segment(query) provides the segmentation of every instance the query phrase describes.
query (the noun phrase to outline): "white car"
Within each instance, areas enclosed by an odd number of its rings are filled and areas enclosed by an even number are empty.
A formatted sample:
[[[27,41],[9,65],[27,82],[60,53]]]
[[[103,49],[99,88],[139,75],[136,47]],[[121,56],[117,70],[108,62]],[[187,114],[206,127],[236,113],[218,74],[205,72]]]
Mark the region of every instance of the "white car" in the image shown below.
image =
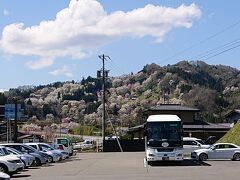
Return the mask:
[[[208,145],[204,143],[201,139],[193,137],[183,137],[183,145],[184,155],[186,155],[190,156],[192,151],[199,149],[206,149],[210,147],[212,145]]]
[[[6,173],[10,175],[11,175],[23,169],[24,165],[22,161],[18,158],[16,156],[8,155],[3,155],[1,152],[0,155],[0,172]]]
[[[15,155],[21,159],[24,164],[24,168],[27,168],[33,164],[35,160],[35,157],[32,156],[26,153],[23,153],[15,149],[8,147],[6,147],[7,150],[9,154]]]
[[[48,161],[48,155],[45,153],[39,151],[35,149],[30,146],[24,144],[18,143],[7,143],[5,144],[1,144],[1,146],[10,147],[19,151],[23,153],[27,153],[35,157],[35,164],[38,166],[42,166],[42,164],[46,164]]]
[[[217,143],[206,149],[200,149],[196,150],[191,153],[191,157],[196,160],[203,161],[205,161],[209,159],[227,159],[236,160],[240,160],[240,147],[234,144],[230,143]]]
[[[96,143],[92,140],[89,140],[88,139],[84,140],[84,141],[73,145],[74,149],[87,150],[94,149],[96,147]]]

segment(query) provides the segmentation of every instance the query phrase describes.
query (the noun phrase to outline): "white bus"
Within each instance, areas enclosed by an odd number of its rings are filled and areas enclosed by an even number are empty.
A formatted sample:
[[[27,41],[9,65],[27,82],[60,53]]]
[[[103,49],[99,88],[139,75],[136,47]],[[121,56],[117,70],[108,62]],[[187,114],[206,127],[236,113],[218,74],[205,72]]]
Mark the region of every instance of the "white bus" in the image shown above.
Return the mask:
[[[181,162],[183,159],[183,131],[181,119],[178,116],[174,115],[150,115],[147,120],[147,122],[145,128],[145,136],[146,134],[145,140],[146,156],[145,161],[149,164],[150,164],[155,161],[174,161]]]

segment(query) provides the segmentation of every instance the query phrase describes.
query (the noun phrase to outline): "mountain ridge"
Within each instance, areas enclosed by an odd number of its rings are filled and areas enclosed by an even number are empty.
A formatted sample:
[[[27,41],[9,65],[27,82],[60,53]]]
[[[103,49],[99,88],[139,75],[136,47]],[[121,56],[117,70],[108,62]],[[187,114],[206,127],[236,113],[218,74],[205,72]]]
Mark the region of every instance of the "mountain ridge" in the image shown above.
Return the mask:
[[[152,106],[167,103],[181,104],[193,107],[199,108],[204,119],[210,122],[224,122],[224,114],[233,109],[240,107],[240,71],[233,67],[221,65],[210,65],[202,61],[181,61],[175,64],[162,67],[154,63],[145,65],[142,70],[134,74],[108,78],[106,83],[107,91],[107,111],[110,118],[115,118],[117,122],[125,126],[131,126],[138,125],[142,111]],[[88,124],[101,125],[101,117],[102,107],[101,102],[102,96],[101,92],[102,84],[100,79],[89,77],[78,82],[73,81],[65,82],[56,82],[46,85],[42,85],[34,87],[28,86],[22,86],[21,88],[11,89],[5,95],[5,99],[0,97],[0,103],[4,104],[7,98],[10,103],[14,96],[18,98],[25,110],[25,113],[28,118],[35,116],[40,120],[49,119],[56,122],[63,118],[70,118],[74,121]]]

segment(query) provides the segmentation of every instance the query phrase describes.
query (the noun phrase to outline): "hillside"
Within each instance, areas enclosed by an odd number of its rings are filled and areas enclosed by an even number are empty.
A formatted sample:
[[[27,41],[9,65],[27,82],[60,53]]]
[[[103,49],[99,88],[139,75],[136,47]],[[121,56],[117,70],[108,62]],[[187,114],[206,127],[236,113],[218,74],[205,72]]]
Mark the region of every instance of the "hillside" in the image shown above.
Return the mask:
[[[229,130],[218,142],[219,142],[225,143],[224,142],[232,143],[236,144],[240,146],[240,123],[237,123],[234,127]]]
[[[156,64],[151,64],[147,65],[137,73],[116,77],[109,78],[107,82],[107,105],[108,117],[116,119],[114,123],[123,126],[133,126],[139,124],[142,111],[149,107],[165,103],[180,103],[189,106],[197,107],[202,110],[202,115],[207,121],[214,122],[222,122],[224,114],[233,109],[240,107],[240,70],[231,67],[220,65],[209,65],[201,61],[192,62],[182,61],[176,64],[162,67]],[[7,98],[9,103],[13,97],[17,97],[25,110],[26,116],[30,119],[46,120],[50,122],[59,123],[60,119],[67,118],[79,123],[87,125],[101,126],[101,115],[102,111],[101,100],[101,80],[90,77],[77,82],[73,81],[69,82],[57,82],[47,85],[43,85],[35,87],[25,86],[16,89],[12,89],[4,96],[0,93],[0,104],[5,104]]]

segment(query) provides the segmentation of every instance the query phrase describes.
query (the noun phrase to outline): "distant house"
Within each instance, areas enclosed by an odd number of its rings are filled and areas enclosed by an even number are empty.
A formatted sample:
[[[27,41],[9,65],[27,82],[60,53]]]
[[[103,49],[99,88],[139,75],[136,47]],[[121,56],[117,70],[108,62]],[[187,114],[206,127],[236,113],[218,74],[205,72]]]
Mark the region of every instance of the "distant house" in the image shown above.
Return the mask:
[[[233,110],[227,114],[225,116],[226,122],[228,123],[232,123],[236,124],[239,120],[240,122],[240,109],[235,109]]]
[[[18,136],[19,134],[18,138],[18,142],[21,143],[38,142],[43,142],[43,138],[39,135],[31,134],[27,134],[19,133]]]
[[[155,106],[145,110],[143,113],[142,117],[139,121],[139,125],[137,126],[128,128],[127,132],[131,139],[132,140],[121,140],[121,144],[124,151],[144,151],[145,149],[144,133],[148,116],[152,115],[167,114],[171,114],[179,116],[182,120],[183,124],[184,136],[188,136],[200,138],[204,140],[209,140],[211,136],[214,142],[220,138],[231,128],[229,124],[216,124],[205,122],[199,115],[200,110],[196,108],[185,106],[178,104],[164,104]],[[104,151],[120,151],[120,150],[116,141],[106,140],[104,147]]]
[[[148,116],[152,115],[167,114],[171,114],[179,116],[183,122],[184,136],[189,136],[196,137],[204,139],[206,139],[210,136],[214,136],[218,139],[224,135],[230,128],[230,124],[215,124],[206,122],[202,119],[200,118],[198,114],[199,114],[200,110],[196,108],[185,106],[183,106],[179,104],[163,104],[161,105],[152,107],[144,111],[143,112],[143,118],[141,124],[137,126],[129,128],[128,132],[132,137],[136,139],[137,138],[141,139],[143,138],[144,126],[148,117]]]
[[[195,108],[181,105],[179,104],[160,104],[162,105],[155,106],[148,109],[143,112],[143,114],[144,122],[148,117],[150,115],[169,114],[177,115],[182,120],[183,124],[195,124],[195,122],[194,122],[197,118],[197,113],[200,112],[200,109]]]

